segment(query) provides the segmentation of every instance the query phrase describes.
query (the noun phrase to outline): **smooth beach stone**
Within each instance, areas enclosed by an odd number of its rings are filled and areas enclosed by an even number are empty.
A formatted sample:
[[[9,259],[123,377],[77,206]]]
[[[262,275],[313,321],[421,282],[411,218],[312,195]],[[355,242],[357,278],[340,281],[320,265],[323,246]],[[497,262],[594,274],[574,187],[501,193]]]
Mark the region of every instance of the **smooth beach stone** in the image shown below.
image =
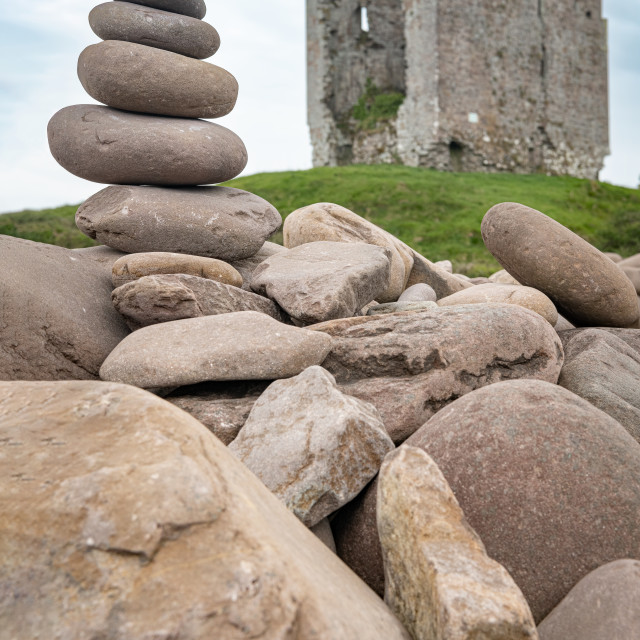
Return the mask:
[[[381,302],[395,302],[403,291],[413,265],[412,250],[392,235],[348,209],[332,203],[316,203],[294,211],[286,218],[283,228],[284,246],[291,249],[304,244],[321,241],[351,243],[364,243],[378,246],[387,249],[390,253],[391,270],[390,281],[387,289],[376,298]]]
[[[129,42],[111,40],[88,46],[80,55],[78,62],[78,76],[84,88],[91,97],[111,107],[129,111],[187,118],[217,118],[229,114],[235,105],[238,93],[238,84],[233,75],[218,66],[157,48]]]
[[[557,382],[564,358],[560,339],[554,329],[538,314],[516,305],[487,304],[454,306],[428,310],[334,320],[311,326],[311,330],[328,333],[333,339],[333,348],[322,366],[335,376],[342,391],[372,404],[377,408],[393,441],[399,444],[451,402],[475,389],[507,379],[528,378]]]
[[[192,417],[161,399],[133,387],[96,382],[0,383],[1,444],[0,455],[0,564],[3,573],[0,603],[0,637],[9,640],[99,640],[307,640],[311,639],[410,640],[407,634],[388,608],[330,550],[301,524],[217,439]]]
[[[115,262],[126,254],[126,253],[107,246],[96,246],[92,247],[73,249],[75,253],[91,260],[103,266],[110,280],[112,276],[112,267]]]
[[[250,380],[273,380],[295,376],[310,366],[321,364],[331,348],[332,340],[328,335],[285,325],[262,313],[248,311],[174,321],[145,327],[127,336],[109,356],[99,372],[102,379],[150,389],[183,386],[206,381]]]
[[[444,307],[465,304],[501,303],[518,305],[536,312],[555,327],[558,320],[558,314],[554,305],[548,297],[539,290],[518,285],[488,283],[490,284],[480,284],[437,301],[438,306]]]
[[[253,277],[253,273],[259,264],[263,262],[268,258],[278,253],[283,253],[289,251],[285,247],[269,241],[266,241],[262,247],[252,256],[238,260],[230,260],[231,265],[243,276],[243,289],[252,291],[251,284]]]
[[[146,276],[123,285],[112,292],[112,303],[133,331],[145,326],[182,319],[242,311],[255,311],[264,313],[280,321],[284,321],[284,314],[271,300],[236,287],[210,279],[182,274]]]
[[[238,136],[228,129],[211,122],[137,114],[98,105],[77,105],[64,108],[53,116],[48,125],[48,136],[51,153],[59,164],[72,174],[90,181],[109,184],[188,186],[224,182],[237,176],[245,168],[248,158],[246,148]]]
[[[245,424],[229,448],[306,526],[312,527],[357,496],[376,474],[386,454],[395,448],[374,406],[339,392],[333,376],[319,366],[314,366],[291,379],[274,381],[256,402]]]
[[[507,272],[507,271],[503,269],[496,272],[489,276],[489,280],[498,284],[503,284],[520,285],[520,283]]]
[[[301,245],[282,253],[277,253],[259,264],[252,275],[252,288],[255,292],[269,297],[294,319],[304,324],[312,324],[328,320],[353,316],[366,304],[388,288],[390,276],[390,251],[382,247],[363,243],[351,244],[336,242],[319,241]]]
[[[437,264],[430,261],[420,254],[411,249],[414,259],[414,263],[405,287],[409,288],[417,284],[424,283],[430,286],[435,292],[438,299],[451,295],[457,292],[474,286],[468,279],[461,279],[456,275],[451,273]]]
[[[198,59],[204,59],[214,55],[220,45],[220,37],[215,28],[206,22],[186,16],[142,6],[128,2],[116,1],[118,2],[106,2],[95,7],[89,14],[89,23],[95,34],[103,40],[117,40],[131,42],[149,46]]]
[[[640,253],[634,255],[624,259],[618,263],[618,266],[622,268],[625,267],[629,267],[640,268]]]
[[[227,187],[191,187],[176,189],[158,187],[110,186],[92,196],[79,207],[76,214],[76,223],[79,229],[88,236],[108,246],[130,253],[161,251],[199,255],[231,261],[251,257],[263,247],[266,239],[279,228],[283,221],[277,210],[265,200],[248,192]]]
[[[116,345],[130,333],[126,325],[109,301],[112,289],[111,279],[106,267],[84,256],[81,252],[51,245],[0,235],[0,373],[0,380],[36,380],[95,379],[103,362]]]
[[[312,533],[320,540],[334,553],[336,552],[335,542],[333,536],[330,523],[328,518],[325,518],[313,527],[309,528]]]
[[[538,629],[540,640],[637,640],[640,632],[640,562],[636,560],[621,559],[602,566],[590,573],[579,582],[553,611],[543,620]]]
[[[436,302],[437,299],[437,295],[432,287],[424,283],[418,283],[406,289],[398,299],[398,303],[407,302]]]
[[[269,381],[232,381],[230,382],[207,382],[181,387],[171,392],[164,399],[194,417],[212,432],[223,444],[228,445],[236,438],[240,430],[244,425],[256,401],[269,385]]]
[[[437,310],[438,306],[436,302],[424,302],[400,302],[396,302],[369,306],[362,315],[371,316],[383,315],[397,313],[412,312],[428,310]]]
[[[114,263],[112,270],[112,277],[114,288],[122,287],[121,286],[147,276],[165,274],[184,274],[212,280],[236,287],[242,287],[242,279],[239,273],[228,264],[222,261],[210,258],[172,253],[152,252],[125,255]]]
[[[204,0],[131,0],[133,3],[165,11],[189,16],[198,19],[204,18],[206,14],[206,5]],[[119,4],[119,0],[115,1]]]
[[[512,640],[538,640],[535,623],[525,598],[505,568],[490,558],[477,534],[469,525],[450,487],[435,463],[423,450],[405,445],[387,455],[380,470],[377,487],[377,525],[383,553],[385,576],[385,601],[415,640],[453,639]]]
[[[624,259],[618,253],[612,252],[603,252],[604,256],[605,255],[615,263],[619,263]]]
[[[633,284],[637,294],[640,295],[640,267],[635,267],[623,266],[621,269],[632,283]]]
[[[509,273],[522,284],[540,290],[552,300],[562,315],[578,326],[603,326],[628,327],[638,321],[639,313],[635,289],[619,267],[597,249],[562,225],[540,212],[517,203],[502,203],[491,208],[484,217],[481,227],[483,240],[488,249]]]

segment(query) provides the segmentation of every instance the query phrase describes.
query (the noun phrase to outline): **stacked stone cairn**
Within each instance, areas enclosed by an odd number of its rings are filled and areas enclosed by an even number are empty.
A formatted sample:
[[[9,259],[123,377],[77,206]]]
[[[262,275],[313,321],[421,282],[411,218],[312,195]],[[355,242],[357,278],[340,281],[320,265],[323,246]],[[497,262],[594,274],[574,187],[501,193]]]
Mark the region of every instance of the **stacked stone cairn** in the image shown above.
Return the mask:
[[[80,56],[79,75],[90,94],[110,106],[76,106],[56,114],[49,127],[52,151],[63,166],[88,179],[113,183],[79,208],[78,225],[103,245],[75,251],[0,235],[0,513],[0,638],[86,638],[360,640],[636,640],[640,635],[640,282],[640,257],[607,256],[544,214],[517,203],[501,203],[486,213],[481,228],[484,243],[505,269],[480,280],[454,274],[450,262],[433,263],[387,232],[339,205],[319,202],[292,212],[284,222],[284,247],[266,241],[281,219],[270,204],[244,191],[199,185],[231,178],[245,166],[245,147],[229,130],[197,118],[217,117],[232,109],[238,86],[225,71],[196,59],[214,53],[219,41],[199,0],[159,0],[131,3],[114,0],[92,10],[90,23],[103,41]]]

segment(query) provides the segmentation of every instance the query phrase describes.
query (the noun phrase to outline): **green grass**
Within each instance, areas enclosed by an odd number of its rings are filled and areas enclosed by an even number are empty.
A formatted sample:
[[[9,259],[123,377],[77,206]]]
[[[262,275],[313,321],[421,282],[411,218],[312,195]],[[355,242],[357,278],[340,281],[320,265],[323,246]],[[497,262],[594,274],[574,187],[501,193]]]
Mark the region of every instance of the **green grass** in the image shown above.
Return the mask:
[[[368,78],[365,91],[351,111],[351,116],[357,123],[357,129],[368,131],[374,130],[382,123],[394,118],[405,99],[405,95],[399,92],[387,91],[382,91]]]
[[[490,207],[499,202],[516,201],[538,209],[562,223],[604,251],[615,251],[624,256],[640,253],[640,191],[596,182],[570,178],[535,175],[441,173],[436,171],[399,166],[382,165],[321,168],[304,171],[259,174],[230,181],[229,185],[253,192],[270,201],[285,216],[300,207],[317,202],[333,202],[344,206],[384,228],[432,260],[452,259],[456,270],[471,275],[486,275],[500,267],[484,247],[480,233],[480,224],[483,216]],[[0,233],[71,247],[90,246],[93,242],[75,229],[73,218],[75,207],[69,206],[51,210],[22,212],[0,216]]]

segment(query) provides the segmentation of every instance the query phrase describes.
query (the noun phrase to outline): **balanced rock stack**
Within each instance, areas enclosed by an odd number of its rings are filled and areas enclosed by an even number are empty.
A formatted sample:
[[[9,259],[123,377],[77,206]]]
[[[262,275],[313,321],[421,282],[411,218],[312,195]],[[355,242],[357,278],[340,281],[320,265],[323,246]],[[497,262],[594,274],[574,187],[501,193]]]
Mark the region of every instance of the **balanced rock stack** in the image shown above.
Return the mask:
[[[239,84],[227,70],[201,60],[214,54],[221,43],[216,29],[202,21],[206,11],[203,0],[151,0],[128,2],[117,0],[96,6],[89,15],[90,27],[104,41],[87,47],[78,58],[78,76],[88,95],[105,105],[78,105],[64,108],[52,118],[47,129],[51,151],[56,160],[71,173],[88,180],[112,185],[92,196],[78,211],[76,221],[81,231],[106,246],[126,253],[153,252],[184,253],[227,260],[240,260],[254,255],[282,222],[279,213],[263,199],[243,191],[220,187],[197,187],[226,181],[238,175],[247,164],[247,151],[236,133],[202,118],[219,118],[231,112],[236,102]]]

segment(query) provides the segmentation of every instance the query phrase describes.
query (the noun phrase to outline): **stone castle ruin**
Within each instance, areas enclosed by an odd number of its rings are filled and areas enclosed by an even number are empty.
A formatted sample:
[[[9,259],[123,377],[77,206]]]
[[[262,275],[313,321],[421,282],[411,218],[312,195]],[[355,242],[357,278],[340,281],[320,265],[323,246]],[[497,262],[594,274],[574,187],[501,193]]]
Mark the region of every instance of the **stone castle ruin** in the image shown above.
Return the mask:
[[[608,152],[607,22],[601,18],[601,0],[367,0],[308,0],[308,104],[314,166],[389,163],[435,168],[439,170],[557,174],[596,179]]]

